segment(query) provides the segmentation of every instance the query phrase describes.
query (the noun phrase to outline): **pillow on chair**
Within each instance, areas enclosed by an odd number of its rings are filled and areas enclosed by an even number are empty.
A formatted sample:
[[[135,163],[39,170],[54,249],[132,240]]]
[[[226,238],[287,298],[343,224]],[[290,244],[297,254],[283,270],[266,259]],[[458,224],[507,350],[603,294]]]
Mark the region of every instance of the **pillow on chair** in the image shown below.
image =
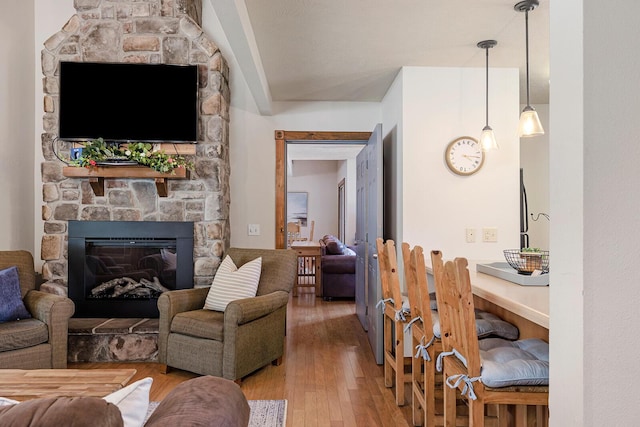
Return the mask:
[[[219,266],[205,301],[204,309],[219,311],[224,311],[229,302],[240,299],[255,297],[261,273],[261,264],[262,258],[259,257],[237,268],[232,259],[227,255]]]
[[[0,323],[9,321],[13,321],[32,317],[26,308],[22,300],[18,271],[15,265],[4,270],[0,271],[0,301],[3,301],[0,305]]]
[[[492,336],[510,340],[514,340],[518,339],[519,331],[517,327],[503,320],[494,314],[477,309],[475,309],[476,326],[476,330],[478,338],[484,338]],[[438,312],[432,311],[433,325],[433,333],[437,338],[441,338],[440,324]]]

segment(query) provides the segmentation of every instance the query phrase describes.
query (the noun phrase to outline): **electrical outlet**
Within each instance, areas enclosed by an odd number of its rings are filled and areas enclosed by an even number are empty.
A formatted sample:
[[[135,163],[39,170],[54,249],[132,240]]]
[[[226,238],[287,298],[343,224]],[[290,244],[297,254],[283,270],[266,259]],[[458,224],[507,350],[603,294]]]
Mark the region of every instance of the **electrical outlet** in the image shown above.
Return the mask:
[[[469,243],[474,243],[476,240],[476,230],[473,228],[466,228],[466,242]]]
[[[483,242],[497,242],[498,240],[498,228],[496,227],[484,227],[483,230]]]
[[[248,235],[251,236],[256,236],[260,235],[260,225],[258,224],[248,224]]]

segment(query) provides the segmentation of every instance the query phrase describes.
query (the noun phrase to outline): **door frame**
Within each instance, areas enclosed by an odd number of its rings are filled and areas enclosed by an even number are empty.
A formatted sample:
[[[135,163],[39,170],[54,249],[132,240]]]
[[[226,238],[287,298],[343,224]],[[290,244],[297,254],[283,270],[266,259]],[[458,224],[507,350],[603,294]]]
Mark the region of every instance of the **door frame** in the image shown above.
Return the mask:
[[[367,142],[372,132],[345,132],[323,131],[295,131],[275,130],[275,136],[276,159],[275,164],[275,195],[276,199],[275,216],[275,249],[286,249],[286,167],[287,163],[286,154],[286,144],[290,143],[314,141],[320,143],[332,143]]]
[[[343,178],[338,184],[338,239],[345,243],[346,213],[346,179]]]

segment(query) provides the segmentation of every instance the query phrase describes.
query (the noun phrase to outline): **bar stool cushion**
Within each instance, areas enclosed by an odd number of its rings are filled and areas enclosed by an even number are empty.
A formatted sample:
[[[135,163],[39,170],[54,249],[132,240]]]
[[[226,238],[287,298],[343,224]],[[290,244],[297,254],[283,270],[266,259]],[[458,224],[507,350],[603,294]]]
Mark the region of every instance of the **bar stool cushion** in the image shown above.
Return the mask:
[[[510,341],[497,338],[488,338],[479,341],[480,355],[482,361],[481,382],[488,387],[498,388],[512,386],[536,386],[549,384],[549,344],[536,338],[514,341]]]
[[[516,340],[519,335],[519,331],[517,327],[510,323],[503,320],[497,316],[491,313],[476,309],[475,311],[476,323],[476,327],[478,338],[497,337],[509,340]],[[432,310],[433,328],[433,332],[436,338],[441,338],[440,323],[437,311]]]

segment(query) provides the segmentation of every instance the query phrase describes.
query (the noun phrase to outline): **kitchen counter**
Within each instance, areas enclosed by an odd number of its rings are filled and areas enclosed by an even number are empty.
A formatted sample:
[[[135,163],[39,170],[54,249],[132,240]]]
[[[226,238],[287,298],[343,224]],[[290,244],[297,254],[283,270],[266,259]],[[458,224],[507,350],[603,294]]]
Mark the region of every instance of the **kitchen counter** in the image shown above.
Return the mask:
[[[469,266],[470,279],[474,296],[474,303],[477,308],[491,312],[518,326],[520,330],[520,338],[538,337],[548,341],[549,319],[549,286],[524,286],[483,273],[476,272],[476,263],[486,263],[486,261],[474,261],[468,260]],[[429,261],[427,265],[427,271],[430,276],[430,286],[433,282],[432,269]]]

